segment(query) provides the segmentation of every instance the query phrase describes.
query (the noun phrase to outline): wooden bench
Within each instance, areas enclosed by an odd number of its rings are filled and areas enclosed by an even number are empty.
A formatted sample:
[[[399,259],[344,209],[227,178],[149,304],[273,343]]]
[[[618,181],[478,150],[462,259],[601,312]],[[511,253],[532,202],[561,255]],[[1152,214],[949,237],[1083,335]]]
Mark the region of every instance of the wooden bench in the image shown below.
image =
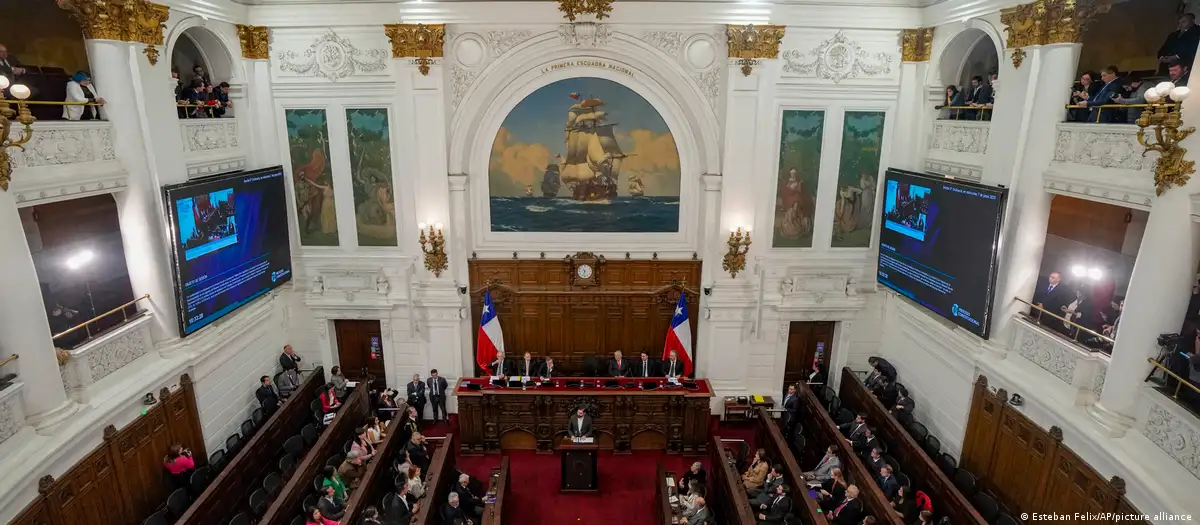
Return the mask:
[[[808,445],[803,452],[803,464],[815,466],[824,455],[827,448],[831,445],[837,447],[841,468],[849,483],[856,485],[860,492],[859,498],[863,503],[864,513],[875,517],[876,523],[892,525],[906,525],[893,511],[889,500],[874,481],[874,476],[847,442],[835,423],[809,387],[801,383],[797,388],[798,400],[798,419],[803,423],[803,432],[806,437]]]
[[[407,431],[408,412],[406,403],[401,402],[397,410],[398,417],[394,417],[389,424],[384,439],[376,448],[376,455],[367,466],[366,470],[359,482],[358,487],[347,500],[345,515],[341,521],[347,523],[358,523],[363,512],[367,507],[374,506],[382,513],[382,499],[395,489],[395,474],[392,467],[398,458],[403,458],[405,450],[411,438],[411,433]]]
[[[757,407],[757,423],[755,443],[767,452],[773,463],[783,465],[784,469],[782,473],[785,482],[792,490],[793,514],[807,525],[827,525],[828,521],[822,513],[816,500],[809,494],[802,470],[787,444],[778,426],[768,411],[762,407]]]
[[[842,406],[867,416],[869,423],[881,440],[888,444],[888,454],[902,464],[892,466],[907,475],[915,489],[927,492],[932,499],[934,512],[938,515],[948,516],[954,525],[987,525],[985,521],[951,481],[913,438],[856,376],[850,368],[843,368],[839,393]]]
[[[258,525],[289,525],[295,517],[302,514],[302,503],[307,496],[316,494],[312,481],[319,475],[326,465],[328,458],[343,453],[343,444],[354,437],[354,429],[362,425],[370,411],[367,388],[357,388],[338,411],[331,424],[324,429],[317,441],[309,450],[297,467],[295,472],[268,508]]]
[[[439,525],[441,521],[441,511],[448,503],[448,496],[454,483],[457,483],[457,472],[455,466],[455,456],[452,451],[453,446],[453,433],[448,433],[439,445],[431,458],[426,486],[426,497],[421,500],[422,504],[413,521],[413,525]],[[429,438],[429,442],[434,442],[434,438]]]
[[[658,525],[673,525],[674,510],[670,499],[672,491],[674,490],[678,479],[673,471],[667,471],[660,460],[657,464],[655,481],[656,485],[655,493],[656,493],[655,508]]]
[[[226,522],[239,512],[249,512],[248,498],[267,473],[278,470],[278,463],[285,442],[292,437],[300,434],[302,428],[314,419],[309,407],[325,383],[325,373],[323,368],[319,367],[307,374],[300,385],[284,403],[265,421],[263,425],[228,463],[178,521],[176,525],[203,525]]]
[[[757,520],[750,506],[749,500],[740,483],[740,475],[730,463],[730,457],[721,442],[719,436],[714,436],[710,445],[710,488],[705,502],[717,518],[716,522],[728,525],[757,525]]]
[[[490,502],[486,503],[482,519],[482,525],[501,525],[505,520],[504,500],[509,488],[510,466],[510,460],[507,456],[502,459],[500,467],[492,470],[488,493],[493,496]]]

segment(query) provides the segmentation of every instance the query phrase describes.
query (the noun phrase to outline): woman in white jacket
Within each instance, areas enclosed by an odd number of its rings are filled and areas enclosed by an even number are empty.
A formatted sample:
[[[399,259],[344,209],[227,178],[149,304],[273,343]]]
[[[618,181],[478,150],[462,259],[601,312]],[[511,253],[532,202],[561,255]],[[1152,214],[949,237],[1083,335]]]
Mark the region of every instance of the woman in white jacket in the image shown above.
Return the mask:
[[[66,86],[66,102],[89,102],[104,105],[104,99],[98,96],[89,76],[81,71],[74,74]],[[70,120],[98,120],[102,119],[99,106],[65,105],[63,111],[63,118]]]

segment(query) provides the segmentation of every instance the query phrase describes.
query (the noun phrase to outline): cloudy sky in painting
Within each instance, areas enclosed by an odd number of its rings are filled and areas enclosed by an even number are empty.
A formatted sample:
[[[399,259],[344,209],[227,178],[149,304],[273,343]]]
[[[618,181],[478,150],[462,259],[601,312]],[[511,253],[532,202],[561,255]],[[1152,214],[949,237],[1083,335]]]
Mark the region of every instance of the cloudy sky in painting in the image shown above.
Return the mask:
[[[680,165],[676,144],[664,120],[648,102],[634,91],[613,81],[591,77],[579,77],[556,82],[543,87],[527,96],[507,116],[494,140],[489,167],[490,195],[499,197],[523,195],[525,185],[530,184],[537,188],[547,165],[558,155],[565,156],[565,126],[568,108],[575,103],[569,94],[578,92],[581,97],[597,97],[604,101],[609,123],[616,123],[616,138],[624,153],[630,156],[623,160],[618,188],[628,187],[627,175],[634,172],[642,178],[647,196],[678,196],[680,184]]]

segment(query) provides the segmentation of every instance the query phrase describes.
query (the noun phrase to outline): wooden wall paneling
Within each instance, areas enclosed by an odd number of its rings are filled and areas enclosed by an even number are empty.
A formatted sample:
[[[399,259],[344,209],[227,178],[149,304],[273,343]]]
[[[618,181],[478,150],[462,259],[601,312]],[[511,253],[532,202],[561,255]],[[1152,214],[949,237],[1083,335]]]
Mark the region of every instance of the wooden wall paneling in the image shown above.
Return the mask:
[[[342,452],[343,444],[354,436],[354,429],[364,422],[370,410],[367,388],[357,388],[338,412],[337,416],[330,425],[324,428],[316,443],[310,448],[292,476],[271,504],[262,519],[258,521],[258,525],[288,525],[300,512],[300,505],[306,496],[314,493],[312,484],[313,480],[324,467],[327,459]]]
[[[888,453],[901,464],[892,466],[908,476],[916,489],[929,492],[934,500],[938,501],[937,513],[949,516],[956,525],[986,525],[986,521],[980,516],[971,503],[916,442],[908,432],[866,388],[849,367],[843,368],[839,394],[843,406],[862,414],[866,414],[875,434],[888,445]]]
[[[204,525],[227,521],[238,512],[248,509],[248,496],[255,489],[254,484],[264,476],[266,472],[277,469],[277,462],[285,441],[299,432],[313,417],[309,407],[326,380],[324,367],[318,367],[306,375],[301,384],[293,393],[263,424],[262,428],[244,444],[241,451],[232,458],[228,458],[226,468],[211,481],[209,485],[178,521],[176,525]]]
[[[1011,508],[1035,508],[1039,493],[1046,478],[1046,466],[1056,453],[1062,437],[1061,432],[1055,427],[1051,433],[1047,433],[1020,414],[1010,410],[1003,410],[1000,416],[999,430],[996,437],[990,471],[981,480],[983,486],[993,491],[1002,503]]]
[[[56,522],[54,522],[47,504],[46,498],[39,494],[32,503],[23,510],[14,520],[10,522],[10,525],[52,525]]]
[[[867,468],[839,431],[836,424],[807,384],[801,383],[798,387],[799,402],[798,407],[799,421],[803,422],[803,429],[808,440],[806,463],[814,465],[830,445],[836,446],[843,471],[848,481],[858,487],[865,512],[875,517],[879,525],[904,525],[901,519],[891,511],[890,502],[874,480],[875,474]],[[859,384],[856,379],[851,379],[852,383]],[[848,379],[842,378],[843,385]],[[847,402],[843,394],[843,403]]]
[[[794,505],[792,512],[797,516],[807,525],[826,525],[828,522],[815,500],[806,489],[807,483],[803,475],[803,471],[788,446],[777,424],[769,412],[763,407],[757,407],[758,421],[756,432],[755,443],[761,448],[765,449],[773,464],[782,464],[784,468],[783,476],[786,484],[794,488],[791,496],[793,501],[802,500],[804,505]]]
[[[119,491],[115,465],[116,460],[107,447],[101,445],[57,480],[47,492],[48,503],[53,509],[58,509],[59,521],[62,525],[101,525],[117,523],[134,523],[136,519],[128,517],[124,504],[120,503],[120,496],[113,497],[115,492]]]
[[[490,492],[494,493],[494,500],[486,504],[481,520],[483,525],[501,525],[506,522],[511,523],[511,509],[516,507],[510,503],[506,508],[505,501],[510,485],[510,458],[506,455],[502,460],[499,468],[492,470],[491,478],[488,482]],[[661,473],[661,461],[658,467]],[[662,491],[661,486],[657,491]]]
[[[202,425],[199,415],[193,380],[188,373],[181,376],[180,388],[186,394],[180,397],[182,406],[176,406],[175,415],[171,420],[173,429],[177,429],[176,435],[186,436],[186,438],[178,440],[189,448],[197,458],[198,464],[207,464],[209,455],[206,449]]]
[[[740,476],[729,464],[730,456],[723,446],[719,436],[714,436],[710,445],[710,466],[711,480],[710,497],[705,500],[717,519],[719,523],[730,525],[757,525],[757,521],[749,503],[748,497],[740,484]]]
[[[438,502],[446,502],[452,486],[457,480],[455,456],[452,452],[454,445],[454,433],[448,433],[438,445],[431,458],[429,472],[425,473],[427,477],[427,494],[420,510],[416,513],[412,522],[413,525],[437,525],[441,523],[440,512],[444,505]]]
[[[959,462],[960,467],[981,477],[988,473],[991,466],[994,444],[999,426],[1000,415],[1004,405],[1003,399],[992,394],[988,389],[987,377],[980,375],[976,379],[972,401],[972,406],[969,416],[964,439],[964,444]]]
[[[582,287],[570,283],[570,266],[559,259],[515,260],[492,260],[470,259],[469,264],[473,323],[479,322],[483,290],[489,288],[504,330],[505,346],[511,359],[528,350],[540,358],[552,355],[566,374],[581,375],[586,358],[595,357],[601,367],[612,352],[619,349],[632,356],[644,350],[659,358],[681,285],[687,291],[689,312],[693,320],[698,316],[700,261],[631,260],[608,261],[598,266],[600,286]],[[691,322],[694,341],[698,322]]]

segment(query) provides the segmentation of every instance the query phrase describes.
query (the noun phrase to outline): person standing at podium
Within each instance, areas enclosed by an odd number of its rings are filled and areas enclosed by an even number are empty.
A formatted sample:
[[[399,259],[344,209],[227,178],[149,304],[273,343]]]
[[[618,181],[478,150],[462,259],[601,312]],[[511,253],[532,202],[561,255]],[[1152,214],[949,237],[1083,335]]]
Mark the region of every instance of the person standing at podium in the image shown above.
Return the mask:
[[[614,357],[609,366],[609,377],[625,377],[629,375],[629,363],[623,360],[623,353],[619,350],[613,353]]]
[[[654,363],[650,361],[648,354],[644,351],[640,354],[641,360],[634,367],[634,375],[637,377],[648,378],[653,376],[657,376],[657,371],[655,370]]]
[[[534,377],[537,375],[538,367],[536,362],[532,360],[531,352],[525,352],[523,361],[518,362],[517,369],[518,375],[521,377]]]
[[[586,414],[583,407],[577,409],[575,416],[571,417],[568,424],[568,435],[573,438],[591,437],[592,433],[592,421],[590,416]]]

